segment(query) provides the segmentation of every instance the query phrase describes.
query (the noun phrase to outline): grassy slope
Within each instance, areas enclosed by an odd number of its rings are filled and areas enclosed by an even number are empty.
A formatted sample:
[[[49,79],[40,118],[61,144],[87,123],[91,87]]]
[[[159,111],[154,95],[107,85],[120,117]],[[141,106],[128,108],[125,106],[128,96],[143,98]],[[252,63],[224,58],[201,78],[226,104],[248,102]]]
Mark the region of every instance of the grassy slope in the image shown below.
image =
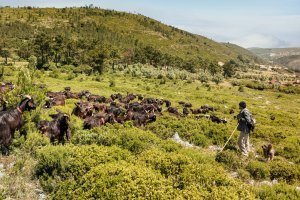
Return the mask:
[[[210,89],[196,81],[190,83],[186,81],[178,80],[167,80],[166,84],[160,84],[158,79],[149,79],[142,77],[133,77],[119,73],[107,73],[102,76],[100,82],[94,81],[89,77],[81,75],[73,80],[67,80],[67,74],[60,74],[59,78],[50,78],[47,73],[40,76],[35,82],[47,84],[50,91],[61,91],[64,87],[69,86],[76,92],[86,89],[93,93],[108,96],[113,93],[119,92],[125,94],[128,92],[139,93],[149,97],[163,98],[171,100],[174,106],[180,107],[176,102],[183,101],[191,102],[194,108],[206,104],[208,104],[217,108],[216,114],[222,118],[226,117],[230,122],[226,125],[219,125],[210,123],[208,129],[217,131],[209,137],[222,139],[217,143],[222,146],[237,123],[229,113],[229,109],[233,107],[237,113],[237,105],[239,101],[245,100],[258,122],[256,131],[251,137],[251,141],[258,152],[261,152],[260,146],[268,142],[272,142],[279,153],[279,159],[288,156],[284,154],[284,148],[295,143],[288,143],[295,138],[299,137],[299,129],[300,125],[297,119],[300,108],[299,95],[280,94],[270,91],[261,91],[245,89],[245,92],[238,92],[238,87],[220,86],[211,86]],[[35,140],[40,140],[37,135],[32,133],[30,138],[26,143],[22,138],[14,142],[14,153],[18,164],[8,171],[10,178],[6,176],[5,180],[2,184],[0,191],[7,197],[27,199],[37,198],[36,193],[31,191],[41,186],[36,185],[36,179],[31,180],[36,160],[36,156],[35,149],[39,149],[43,152],[48,152],[47,148],[55,152],[61,148],[48,145],[45,147],[41,147],[41,142],[36,143]],[[195,139],[199,133],[201,135],[210,134],[202,126],[208,122],[205,120],[197,120],[193,116],[178,119],[164,112],[164,116],[158,118],[158,121],[143,128],[141,128],[142,134],[149,134],[148,130],[163,139],[166,133],[168,137],[173,135],[176,130],[180,136],[189,141],[196,143],[200,141]],[[211,171],[206,172],[206,167],[219,166],[219,163],[214,162],[215,154],[205,148],[196,151],[179,152],[177,156],[182,156],[187,153],[197,157],[206,158],[202,162],[206,163],[203,169],[207,177],[214,179]],[[76,100],[68,100],[66,106],[58,108],[70,114]],[[72,126],[81,129],[82,122],[77,117],[71,116]],[[50,110],[43,110],[41,114],[42,119],[48,118],[48,114],[55,112],[56,107]],[[16,81],[16,74],[13,72],[9,72],[12,76],[5,76],[6,81]],[[114,138],[114,129],[104,127],[99,130],[108,131]],[[23,188],[20,192],[16,193],[7,186],[16,185],[16,190]],[[229,146],[234,146],[238,135],[236,132]],[[137,160],[150,159],[139,154],[134,160]],[[73,137],[82,137],[79,132],[73,132]],[[125,127],[120,127],[119,132],[131,130]],[[114,87],[109,86],[111,81],[116,82]],[[270,120],[271,115],[275,116],[277,120]],[[220,172],[220,176],[227,176],[224,172]],[[289,159],[294,162],[294,157]],[[148,169],[149,173],[153,170]],[[148,151],[144,151],[146,155]]]
[[[235,45],[218,43],[205,37],[189,33],[163,24],[159,22],[143,16],[119,12],[113,12],[96,9],[92,10],[82,9],[67,9],[67,12],[63,13],[61,9],[22,9],[2,8],[0,21],[3,23],[18,21],[24,22],[32,27],[42,27],[51,28],[61,26],[70,26],[70,21],[68,18],[68,12],[78,16],[81,22],[94,22],[109,29],[112,33],[121,35],[134,40],[137,40],[145,45],[149,45],[166,53],[186,59],[194,58],[200,56],[204,59],[214,60],[224,62],[230,59],[236,59],[238,55],[242,55],[246,58],[252,61],[255,57],[251,52]],[[27,21],[29,17],[37,19],[34,21]],[[86,14],[89,12],[93,12],[93,14]],[[109,13],[104,17],[104,13]],[[109,41],[113,43],[115,41]]]

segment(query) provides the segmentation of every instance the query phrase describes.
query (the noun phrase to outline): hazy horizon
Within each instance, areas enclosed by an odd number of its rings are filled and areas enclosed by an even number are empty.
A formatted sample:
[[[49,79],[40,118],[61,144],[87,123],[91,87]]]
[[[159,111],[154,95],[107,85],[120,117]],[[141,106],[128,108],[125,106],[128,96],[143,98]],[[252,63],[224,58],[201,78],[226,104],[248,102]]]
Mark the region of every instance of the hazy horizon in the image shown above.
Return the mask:
[[[141,0],[137,2],[130,0],[104,0],[100,1],[92,0],[88,1],[80,0],[53,0],[49,2],[38,0],[16,0],[12,1],[4,0],[0,2],[0,6],[9,6],[14,7],[23,6],[46,7],[54,7],[58,8],[69,7],[79,7],[93,4],[104,9],[110,9],[144,15],[155,19],[169,25],[197,34],[201,35],[219,42],[229,42],[247,48],[283,48],[300,47],[300,26],[296,23],[300,21],[300,4],[295,0],[287,0],[283,1],[279,0],[254,0],[250,1],[228,0],[226,2],[219,0],[204,1],[188,0],[166,0],[162,2],[155,0],[151,1]]]

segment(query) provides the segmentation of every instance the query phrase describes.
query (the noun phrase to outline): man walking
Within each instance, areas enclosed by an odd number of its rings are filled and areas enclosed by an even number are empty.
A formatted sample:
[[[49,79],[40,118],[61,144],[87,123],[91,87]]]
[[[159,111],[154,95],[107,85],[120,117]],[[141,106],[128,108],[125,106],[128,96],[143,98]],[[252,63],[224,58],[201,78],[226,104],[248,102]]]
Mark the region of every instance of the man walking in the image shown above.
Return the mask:
[[[238,145],[240,150],[242,154],[243,155],[247,157],[250,150],[250,145],[249,138],[250,130],[248,126],[251,122],[251,114],[247,108],[246,107],[246,103],[243,101],[242,100],[239,104],[240,113],[237,115],[238,123],[239,123],[237,128],[240,132],[240,135],[238,141]]]

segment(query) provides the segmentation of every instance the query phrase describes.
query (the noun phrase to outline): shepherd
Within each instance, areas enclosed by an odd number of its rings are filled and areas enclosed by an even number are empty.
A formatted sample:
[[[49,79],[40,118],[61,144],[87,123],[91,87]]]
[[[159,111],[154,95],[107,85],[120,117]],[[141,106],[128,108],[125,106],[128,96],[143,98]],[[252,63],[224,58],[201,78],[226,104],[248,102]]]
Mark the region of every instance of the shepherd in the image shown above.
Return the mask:
[[[237,116],[238,121],[238,125],[237,130],[241,131],[240,132],[240,135],[238,139],[238,145],[242,155],[248,157],[248,156],[250,149],[250,143],[249,139],[251,128],[252,121],[252,116],[250,112],[247,108],[246,103],[245,101],[241,101],[239,104],[240,113]]]

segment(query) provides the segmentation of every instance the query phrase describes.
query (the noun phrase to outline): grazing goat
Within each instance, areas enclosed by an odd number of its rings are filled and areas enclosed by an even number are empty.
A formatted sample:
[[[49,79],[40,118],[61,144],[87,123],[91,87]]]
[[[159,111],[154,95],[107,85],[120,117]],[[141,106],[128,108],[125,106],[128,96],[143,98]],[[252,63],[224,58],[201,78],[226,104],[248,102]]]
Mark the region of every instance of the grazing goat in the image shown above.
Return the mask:
[[[45,135],[50,138],[50,142],[53,143],[56,141],[54,140],[58,140],[58,143],[64,143],[65,141],[64,137],[66,136],[66,139],[69,141],[71,138],[71,133],[69,125],[69,116],[66,114],[59,111],[58,112],[57,114],[49,115],[51,116],[53,120],[49,122],[47,121],[41,121],[38,125],[39,130],[41,131],[43,135]]]
[[[24,111],[28,111],[32,110],[36,108],[36,106],[33,100],[30,96],[28,96],[20,102],[18,106],[14,109],[0,112],[0,144],[2,148],[2,154],[5,155],[9,155],[9,147],[13,138],[14,138],[14,134],[15,130],[20,130],[20,129],[23,125],[23,121],[22,114]]]

